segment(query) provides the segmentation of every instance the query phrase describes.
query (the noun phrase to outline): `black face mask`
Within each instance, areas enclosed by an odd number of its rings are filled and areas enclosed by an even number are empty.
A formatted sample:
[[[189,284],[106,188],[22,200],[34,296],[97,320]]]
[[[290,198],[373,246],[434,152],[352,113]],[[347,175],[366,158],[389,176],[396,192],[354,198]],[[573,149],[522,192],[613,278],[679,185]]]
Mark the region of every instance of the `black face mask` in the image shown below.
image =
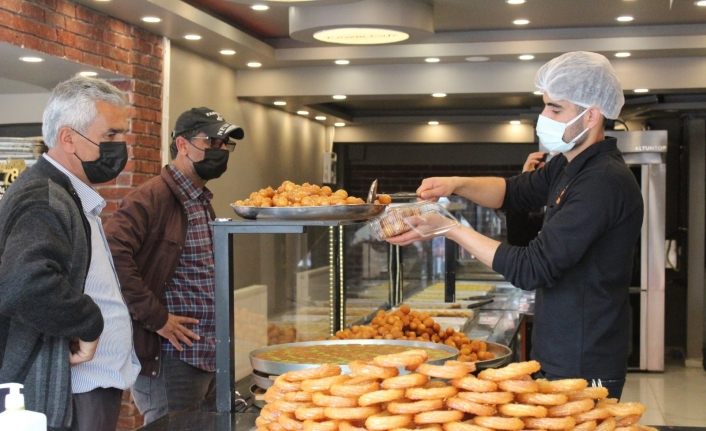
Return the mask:
[[[99,147],[99,158],[93,161],[83,161],[78,155],[74,154],[81,161],[84,172],[88,180],[92,183],[103,183],[111,180],[118,176],[125,166],[128,158],[127,150],[125,141],[103,141],[97,144],[79,132],[74,130],[78,134],[91,143]]]
[[[192,159],[194,169],[199,177],[204,180],[211,180],[219,177],[226,171],[230,153],[226,150],[208,148],[204,150],[204,159],[194,163]]]

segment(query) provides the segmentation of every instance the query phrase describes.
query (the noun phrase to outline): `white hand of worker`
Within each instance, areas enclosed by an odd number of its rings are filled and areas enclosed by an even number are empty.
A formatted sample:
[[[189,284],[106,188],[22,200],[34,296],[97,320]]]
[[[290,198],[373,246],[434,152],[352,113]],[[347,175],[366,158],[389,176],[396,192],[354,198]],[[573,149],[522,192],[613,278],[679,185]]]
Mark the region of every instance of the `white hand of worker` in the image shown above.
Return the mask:
[[[416,192],[417,196],[422,199],[436,201],[438,198],[448,196],[454,193],[456,186],[456,177],[431,177],[423,180]]]
[[[523,166],[522,172],[530,172],[535,170],[544,166],[544,161],[547,154],[546,152],[534,152],[529,154]]]
[[[96,351],[98,343],[98,339],[89,342],[78,339],[72,341],[70,345],[70,350],[71,352],[69,360],[71,365],[76,365],[81,363],[90,361],[93,357]]]
[[[163,327],[157,331],[159,335],[169,340],[172,345],[179,351],[183,351],[182,343],[183,343],[190,347],[193,345],[192,340],[197,341],[200,339],[199,335],[188,329],[185,325],[199,324],[197,319],[185,316],[174,315],[170,313],[167,321]]]
[[[440,214],[430,212],[422,215],[406,217],[404,220],[412,229],[399,235],[386,239],[390,243],[403,246],[419,240],[423,240],[444,234],[458,225]]]

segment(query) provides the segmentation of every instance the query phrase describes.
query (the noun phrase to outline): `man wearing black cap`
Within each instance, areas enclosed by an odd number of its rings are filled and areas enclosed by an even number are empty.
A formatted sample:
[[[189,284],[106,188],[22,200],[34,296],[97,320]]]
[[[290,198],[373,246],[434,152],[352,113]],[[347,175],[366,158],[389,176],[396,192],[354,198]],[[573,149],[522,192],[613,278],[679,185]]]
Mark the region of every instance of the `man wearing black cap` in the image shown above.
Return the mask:
[[[227,168],[229,154],[236,146],[234,139],[243,139],[243,129],[226,121],[217,111],[201,106],[182,113],[177,120],[170,145],[172,163],[163,168],[160,175],[147,181],[126,197],[113,217],[107,221],[105,228],[122,289],[133,319],[135,348],[143,369],[132,390],[136,403],[148,424],[169,412],[202,408],[211,409],[215,408],[215,359],[214,262],[211,232],[208,224],[215,216],[211,205],[212,193],[205,185],[210,180],[220,177]]]

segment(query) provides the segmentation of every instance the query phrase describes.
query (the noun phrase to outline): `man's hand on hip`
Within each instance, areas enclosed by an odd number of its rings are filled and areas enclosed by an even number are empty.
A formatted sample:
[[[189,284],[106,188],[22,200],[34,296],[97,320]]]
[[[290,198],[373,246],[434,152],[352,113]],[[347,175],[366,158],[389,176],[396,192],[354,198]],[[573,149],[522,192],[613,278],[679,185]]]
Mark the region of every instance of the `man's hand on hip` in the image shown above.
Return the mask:
[[[80,339],[76,339],[71,342],[70,347],[71,354],[69,359],[71,365],[76,365],[81,363],[90,361],[93,357],[96,351],[98,343],[98,339],[88,342]]]
[[[192,340],[197,341],[201,338],[198,335],[183,325],[190,325],[200,323],[197,319],[189,317],[176,315],[169,313],[167,321],[163,327],[157,331],[159,335],[169,340],[172,345],[179,351],[183,351],[182,343],[183,343],[190,347],[193,345]]]

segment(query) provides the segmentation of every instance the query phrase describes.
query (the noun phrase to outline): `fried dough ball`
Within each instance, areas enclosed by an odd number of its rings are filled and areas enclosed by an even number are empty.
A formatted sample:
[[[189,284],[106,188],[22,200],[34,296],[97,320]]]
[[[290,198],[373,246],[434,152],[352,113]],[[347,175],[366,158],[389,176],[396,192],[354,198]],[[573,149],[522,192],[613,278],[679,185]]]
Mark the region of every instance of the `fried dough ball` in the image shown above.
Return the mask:
[[[365,204],[365,201],[361,198],[349,195],[347,191],[343,189],[339,189],[334,192],[329,186],[319,186],[314,184],[304,183],[300,185],[288,180],[284,180],[276,189],[270,186],[251,193],[247,199],[234,201],[234,204],[238,206],[269,207],[325,206],[340,205],[356,205]],[[375,203],[388,204],[392,201],[389,195],[379,195]]]

